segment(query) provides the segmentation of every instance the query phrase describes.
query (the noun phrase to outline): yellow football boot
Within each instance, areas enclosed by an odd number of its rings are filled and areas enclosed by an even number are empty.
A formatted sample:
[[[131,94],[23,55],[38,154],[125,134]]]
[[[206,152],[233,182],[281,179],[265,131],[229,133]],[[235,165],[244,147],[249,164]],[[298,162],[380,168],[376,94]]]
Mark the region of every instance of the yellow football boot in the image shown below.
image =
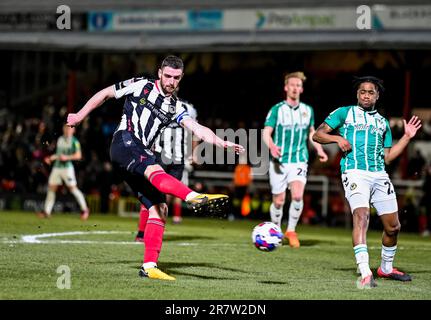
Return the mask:
[[[142,266],[138,274],[142,277],[147,277],[151,279],[166,280],[173,281],[177,280],[174,277],[170,276],[162,271],[156,267],[146,269],[146,271]]]

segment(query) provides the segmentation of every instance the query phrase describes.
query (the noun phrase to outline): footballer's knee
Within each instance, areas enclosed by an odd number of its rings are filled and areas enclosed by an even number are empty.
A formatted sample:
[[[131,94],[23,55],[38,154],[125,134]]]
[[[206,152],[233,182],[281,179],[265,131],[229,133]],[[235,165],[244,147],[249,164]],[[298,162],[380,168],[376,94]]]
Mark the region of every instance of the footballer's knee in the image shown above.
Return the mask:
[[[399,233],[401,228],[401,224],[398,222],[385,226],[384,231],[387,235],[393,237],[393,236],[397,236]]]
[[[284,205],[285,201],[284,197],[274,197],[273,200],[274,206],[278,209],[282,208]]]
[[[299,202],[303,200],[302,194],[298,194],[300,193],[296,194],[292,194],[292,200],[295,201]]]
[[[368,224],[369,216],[369,209],[367,208],[357,208],[353,211],[353,215],[354,219],[355,220],[357,225],[363,226]]]
[[[73,191],[78,190],[76,186],[69,186],[68,189],[70,192],[75,192]]]
[[[164,221],[165,222],[167,218],[168,214],[168,207],[166,203],[162,203],[160,204],[159,205],[159,209],[158,211],[160,219]]]
[[[283,192],[278,194],[273,194],[272,199],[273,204],[278,208],[282,207],[283,206],[285,202],[286,194],[287,193]]]
[[[302,182],[298,181],[294,181],[290,183],[290,189],[291,197],[292,201],[302,201],[303,199],[303,197],[305,186]]]
[[[149,178],[152,173],[156,171],[163,171],[164,173],[164,170],[160,165],[156,164],[152,165],[149,165],[146,169],[144,173],[145,177]]]
[[[292,186],[291,191],[291,197],[292,201],[302,201],[303,199],[303,192],[304,194],[303,188],[297,187],[293,188]]]

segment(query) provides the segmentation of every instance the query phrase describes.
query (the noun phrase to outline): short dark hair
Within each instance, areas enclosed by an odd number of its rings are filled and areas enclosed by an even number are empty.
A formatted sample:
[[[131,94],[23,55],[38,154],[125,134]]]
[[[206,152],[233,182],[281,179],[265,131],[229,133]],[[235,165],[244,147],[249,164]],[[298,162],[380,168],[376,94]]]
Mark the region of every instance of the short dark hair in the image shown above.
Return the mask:
[[[354,89],[357,90],[361,84],[365,82],[369,82],[374,84],[378,92],[384,92],[383,80],[373,76],[363,76],[361,77],[354,77],[353,84]]]
[[[175,69],[179,69],[184,70],[184,64],[181,58],[178,57],[173,55],[168,55],[163,61],[160,68],[162,69],[165,67],[169,67]]]

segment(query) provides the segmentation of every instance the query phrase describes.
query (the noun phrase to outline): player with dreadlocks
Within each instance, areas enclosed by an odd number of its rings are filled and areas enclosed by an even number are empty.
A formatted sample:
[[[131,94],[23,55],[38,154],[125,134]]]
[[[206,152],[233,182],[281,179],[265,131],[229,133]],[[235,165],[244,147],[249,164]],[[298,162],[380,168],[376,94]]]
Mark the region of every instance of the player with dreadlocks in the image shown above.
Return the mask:
[[[383,83],[380,79],[370,76],[355,78],[354,83],[358,104],[341,107],[332,112],[319,127],[313,136],[313,140],[321,144],[336,143],[344,154],[341,160],[341,176],[346,198],[349,203],[353,218],[353,229],[352,236],[354,252],[358,269],[361,275],[357,283],[359,289],[375,287],[376,283],[369,265],[369,256],[367,248],[366,236],[368,228],[370,212],[370,203],[375,209],[383,224],[383,229],[381,256],[381,264],[377,271],[378,277],[402,281],[411,281],[411,276],[393,267],[393,262],[397,248],[397,243],[400,226],[396,193],[389,177],[385,170],[385,164],[389,164],[401,154],[421,126],[421,121],[417,116],[413,116],[408,123],[404,120],[404,134],[396,144],[392,146],[392,136],[388,120],[379,114],[375,108],[377,101],[384,90]],[[330,134],[333,130],[339,134]]]

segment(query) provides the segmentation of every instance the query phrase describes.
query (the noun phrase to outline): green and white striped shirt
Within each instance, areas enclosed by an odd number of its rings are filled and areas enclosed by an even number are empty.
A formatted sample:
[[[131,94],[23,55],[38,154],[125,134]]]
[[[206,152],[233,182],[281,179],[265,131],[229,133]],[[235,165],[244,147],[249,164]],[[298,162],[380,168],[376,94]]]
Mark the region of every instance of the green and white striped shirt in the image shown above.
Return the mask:
[[[81,147],[79,142],[76,137],[73,136],[69,138],[67,138],[64,136],[60,136],[57,141],[56,150],[56,155],[60,156],[61,154],[66,155],[70,155],[76,153],[76,152],[81,150]],[[64,168],[73,166],[72,161],[65,161],[55,160],[54,165],[54,167],[60,168]]]
[[[388,120],[379,114],[376,110],[371,111],[367,111],[356,105],[354,106],[349,106],[341,107],[332,112],[324,121],[333,129],[335,129],[352,145],[352,150],[341,159],[341,172],[351,169],[356,169],[374,172],[385,171],[384,154],[384,148],[388,148],[392,147],[392,135]]]
[[[265,125],[274,128],[273,135],[274,144],[281,148],[281,152],[280,163],[289,163],[308,162],[309,155],[308,152],[308,140],[310,127],[314,126],[314,110],[308,105],[301,102],[298,106],[294,107],[289,106],[286,101],[282,101],[271,108],[266,118]]]

